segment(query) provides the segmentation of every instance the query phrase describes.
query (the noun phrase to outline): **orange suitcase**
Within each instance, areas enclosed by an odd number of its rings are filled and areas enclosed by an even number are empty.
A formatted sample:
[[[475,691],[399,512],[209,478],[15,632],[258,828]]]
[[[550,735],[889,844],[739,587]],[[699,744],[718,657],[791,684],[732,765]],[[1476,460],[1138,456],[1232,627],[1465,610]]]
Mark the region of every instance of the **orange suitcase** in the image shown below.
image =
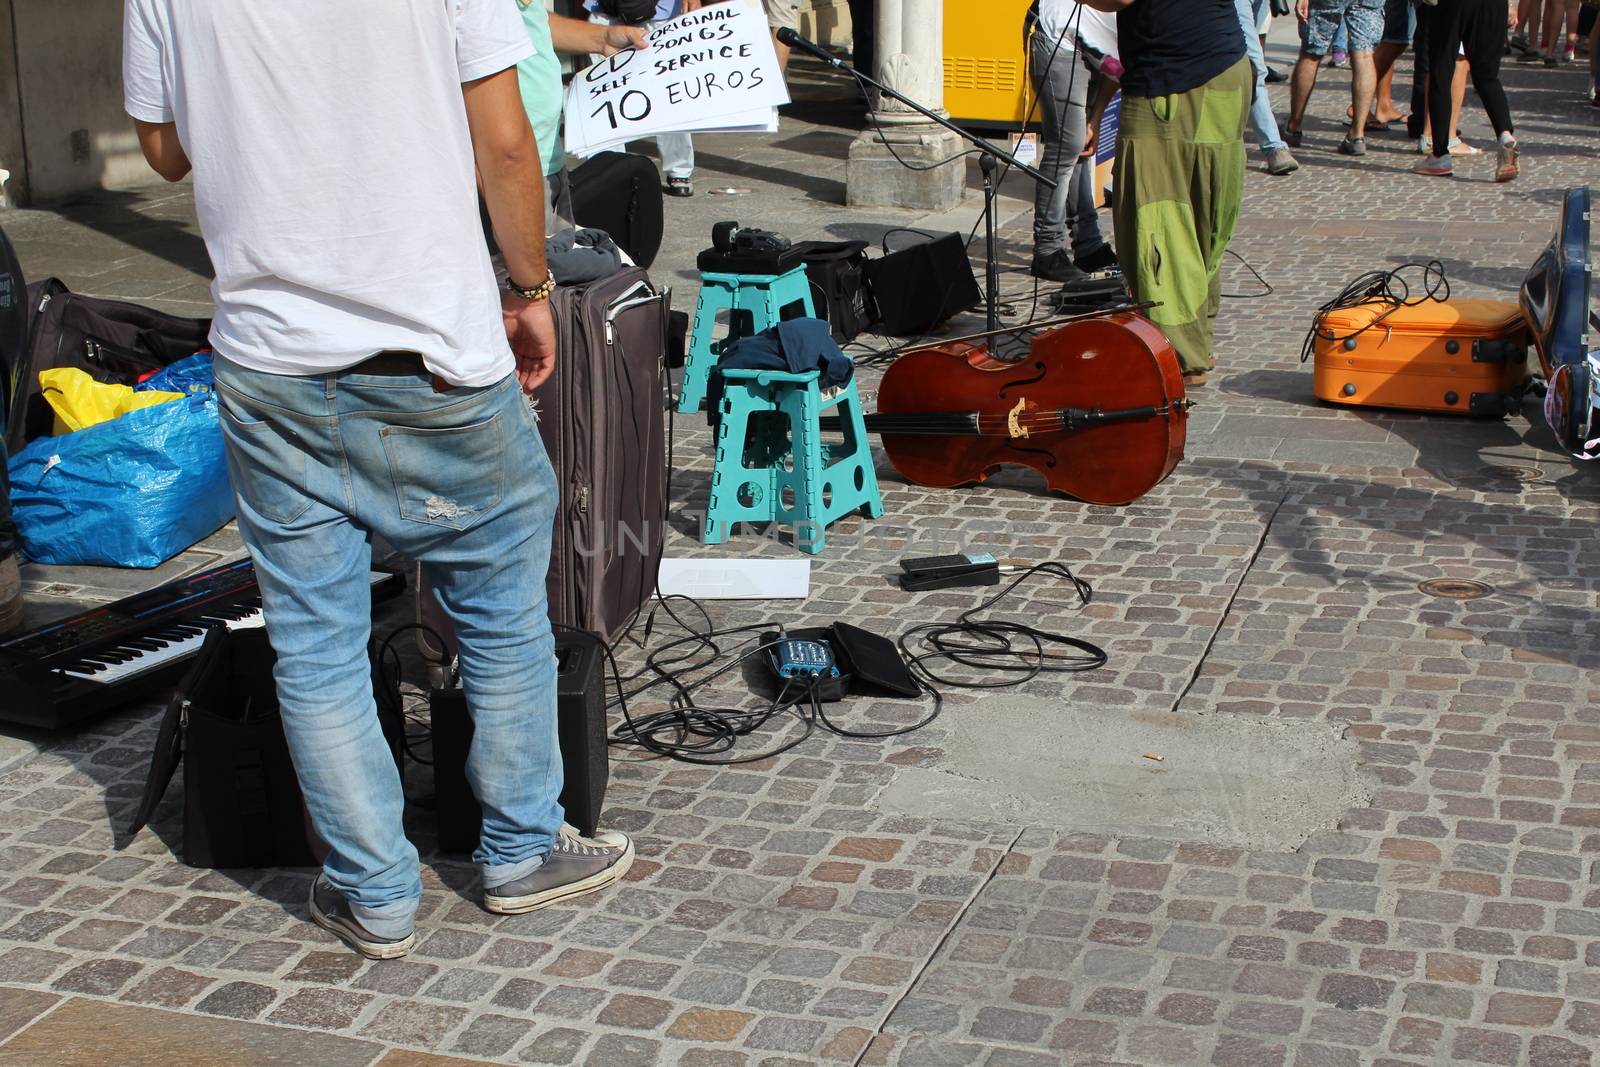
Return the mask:
[[[1501,417],[1517,409],[1527,374],[1526,362],[1530,338],[1517,302],[1482,299],[1452,299],[1399,307],[1374,324],[1390,304],[1368,303],[1329,312],[1317,322],[1314,347],[1314,393],[1319,399],[1334,404]]]

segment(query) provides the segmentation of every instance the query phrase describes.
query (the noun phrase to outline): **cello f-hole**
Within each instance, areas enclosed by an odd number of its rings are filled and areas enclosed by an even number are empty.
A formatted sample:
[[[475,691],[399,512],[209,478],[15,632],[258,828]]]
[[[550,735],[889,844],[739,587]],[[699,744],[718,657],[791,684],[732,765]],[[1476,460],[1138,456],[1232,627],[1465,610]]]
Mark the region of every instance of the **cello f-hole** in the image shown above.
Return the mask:
[[[1010,440],[1006,443],[1008,448],[1016,452],[1032,456],[1039,457],[1040,462],[1037,464],[1029,463],[1021,460],[1017,461],[1031,466],[1035,465],[1052,469],[1057,466],[1057,460],[1053,452],[1040,448],[1018,445],[1015,440]]]
[[[998,397],[1005,398],[1008,389],[1015,387],[1020,388],[1042,380],[1048,374],[1048,369],[1042,361],[1035,361],[1035,367],[1038,373],[1031,377],[1023,378],[1008,382],[999,388]]]

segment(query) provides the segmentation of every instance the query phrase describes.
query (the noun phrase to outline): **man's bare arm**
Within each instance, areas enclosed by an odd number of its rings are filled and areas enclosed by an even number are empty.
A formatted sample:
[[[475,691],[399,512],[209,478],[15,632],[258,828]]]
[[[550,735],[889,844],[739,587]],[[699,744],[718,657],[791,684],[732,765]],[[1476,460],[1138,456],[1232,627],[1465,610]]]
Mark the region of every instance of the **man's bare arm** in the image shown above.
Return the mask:
[[[135,119],[137,135],[142,151],[149,164],[161,177],[170,182],[180,181],[191,172],[192,165],[179,140],[175,123],[152,123]]]
[[[593,54],[608,55],[630,48],[643,49],[648,47],[645,27],[619,24],[603,25],[551,13],[549,17],[552,42],[556,51],[574,54]]]
[[[516,70],[512,67],[462,86],[479,180],[495,234],[512,282],[524,288],[539,288],[548,278],[545,250],[544,194],[539,152],[521,99]],[[529,301],[507,290],[501,297],[504,323],[522,388],[530,394],[554,371],[555,333],[548,299]]]
[[[523,286],[538,286],[546,276],[543,180],[538,149],[522,101],[514,67],[462,85],[472,143],[483,194],[496,237],[512,280]]]

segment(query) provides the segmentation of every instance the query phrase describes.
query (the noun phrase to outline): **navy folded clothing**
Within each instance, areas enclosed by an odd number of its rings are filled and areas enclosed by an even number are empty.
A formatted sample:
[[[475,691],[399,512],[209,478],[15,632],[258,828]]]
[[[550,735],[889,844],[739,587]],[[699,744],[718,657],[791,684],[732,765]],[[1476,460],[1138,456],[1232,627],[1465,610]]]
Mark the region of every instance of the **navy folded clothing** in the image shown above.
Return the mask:
[[[558,284],[578,284],[609,276],[619,270],[622,264],[618,247],[606,231],[592,228],[573,229],[567,228],[546,239],[547,263]]]
[[[853,363],[832,337],[830,324],[825,320],[803,317],[784,321],[775,326],[728,343],[711,373],[707,393],[708,420],[715,424],[723,387],[722,372],[728,370],[773,370],[794,373],[819,371],[818,387],[826,389],[845,384],[853,376]]]

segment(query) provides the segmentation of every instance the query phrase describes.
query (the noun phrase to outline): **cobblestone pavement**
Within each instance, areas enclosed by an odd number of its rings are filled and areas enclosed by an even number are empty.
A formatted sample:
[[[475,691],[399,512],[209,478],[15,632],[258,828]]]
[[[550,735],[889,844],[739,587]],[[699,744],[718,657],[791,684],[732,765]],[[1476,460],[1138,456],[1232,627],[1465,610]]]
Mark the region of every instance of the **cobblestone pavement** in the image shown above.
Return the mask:
[[[784,606],[792,624],[850,618],[890,633],[971,607],[973,591],[905,594],[881,576],[907,551],[987,543],[1010,559],[1064,559],[1096,586],[1092,604],[1074,609],[1056,587],[1030,585],[1006,612],[1104,645],[1107,669],[1028,682],[1044,714],[1079,709],[1180,717],[1200,731],[1213,716],[1329,724],[1353,740],[1367,799],[1287,852],[1250,851],[1221,834],[1200,840],[883,810],[880,791],[907,767],[939,767],[957,717],[983,715],[983,701],[957,693],[933,726],[891,742],[817,736],[787,756],[733,769],[615,757],[606,823],[636,835],[640,858],[619,890],[519,918],[482,912],[467,865],[434,854],[426,809],[412,812],[426,862],[419,946],[407,960],[365,964],[306,921],[307,871],[196,871],[177,862],[180,799],[175,785],[149,833],[122,839],[156,728],[151,708],[127,711],[56,739],[26,739],[0,770],[0,1041],[0,1063],[58,1063],[74,1029],[236,1042],[228,1062],[441,1063],[392,1051],[411,1049],[504,1062],[763,1067],[810,1064],[1008,1065],[1101,1063],[1326,1067],[1360,1064],[1590,1065],[1600,1036],[1600,655],[1595,639],[1600,475],[1561,458],[1535,417],[1487,423],[1319,408],[1297,355],[1310,310],[1359,270],[1438,256],[1457,295],[1509,296],[1550,233],[1560,188],[1596,177],[1596,121],[1573,70],[1513,70],[1507,74],[1526,150],[1524,180],[1496,187],[1488,158],[1468,161],[1454,182],[1408,177],[1402,138],[1375,135],[1366,160],[1335,156],[1336,81],[1315,98],[1301,174],[1280,181],[1252,172],[1236,250],[1275,287],[1272,297],[1227,301],[1216,345],[1221,372],[1197,394],[1187,461],[1159,488],[1129,508],[1092,507],[1040,495],[1036,475],[1006,473],[989,489],[947,492],[908,487],[881,462],[887,518],[838,525],[803,606]],[[708,434],[680,423],[672,554],[793,556],[786,543],[751,536],[708,550],[691,536],[710,464]],[[75,253],[65,223],[35,216],[11,226],[30,274],[48,269],[93,292],[89,236]],[[838,131],[785,120],[785,147],[746,166],[732,147],[705,171],[774,183]],[[140,251],[119,265],[131,287],[144,272],[153,302],[198,301],[183,270]],[[817,184],[773,195],[772,218],[840,217]],[[96,595],[98,579],[29,571],[33,598]],[[1429,598],[1417,584],[1433,577],[1478,579],[1493,589],[1476,601]],[[856,723],[911,723],[919,705],[881,700],[849,709]],[[113,204],[184,222],[186,198]],[[767,606],[716,604],[719,625],[763,621]],[[1047,767],[1064,754],[1022,744],[1017,761]],[[1007,228],[1007,264],[1020,262],[1028,234]],[[1085,826],[1117,820],[1086,795]],[[1233,265],[1227,289],[1251,293],[1254,279]],[[1469,99],[1468,140],[1489,141]]]

